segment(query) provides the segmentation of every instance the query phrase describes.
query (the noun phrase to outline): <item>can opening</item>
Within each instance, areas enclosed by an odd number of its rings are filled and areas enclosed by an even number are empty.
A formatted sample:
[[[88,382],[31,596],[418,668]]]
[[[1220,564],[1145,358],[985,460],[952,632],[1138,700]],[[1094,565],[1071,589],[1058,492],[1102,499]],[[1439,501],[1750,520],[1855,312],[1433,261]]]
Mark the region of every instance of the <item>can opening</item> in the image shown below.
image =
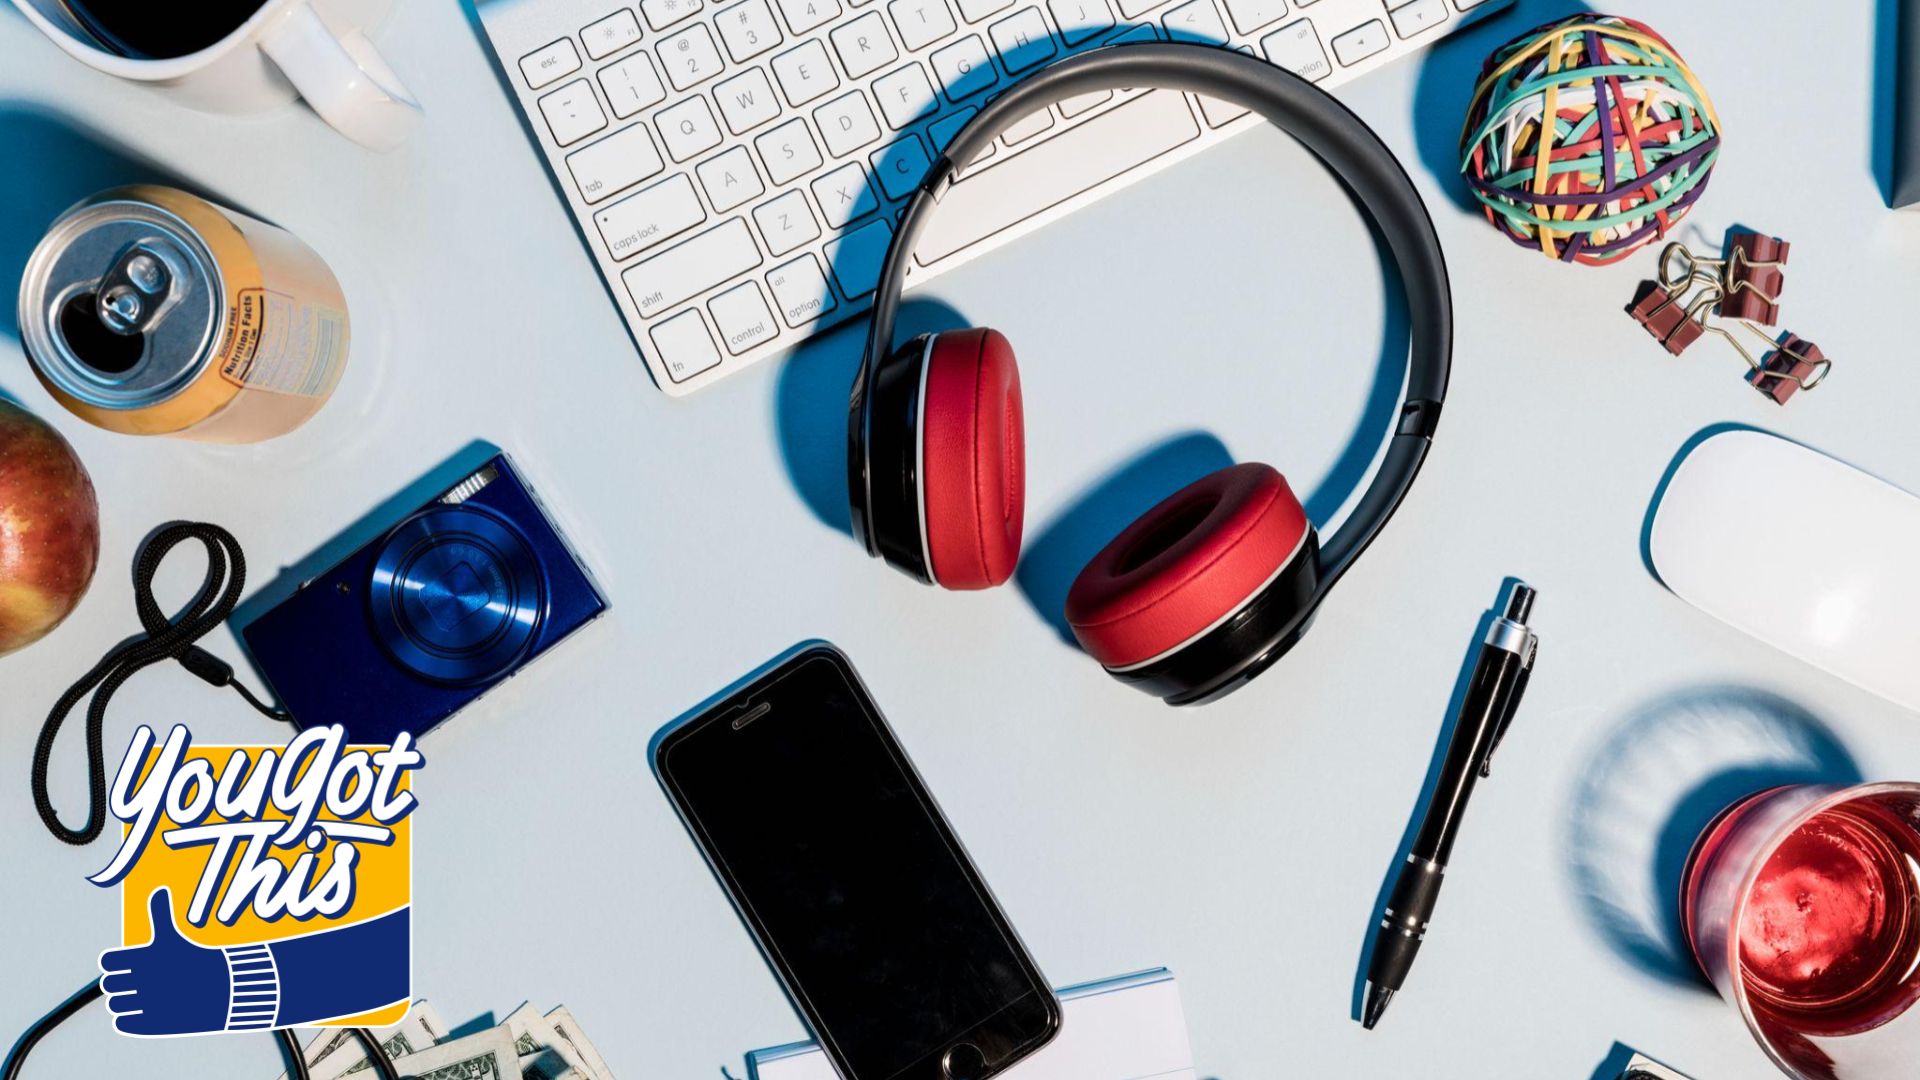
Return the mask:
[[[59,318],[59,331],[73,355],[89,368],[104,375],[121,375],[133,369],[143,357],[146,347],[145,336],[140,334],[124,335],[110,330],[99,317],[96,294],[90,291],[76,294],[62,306]]]

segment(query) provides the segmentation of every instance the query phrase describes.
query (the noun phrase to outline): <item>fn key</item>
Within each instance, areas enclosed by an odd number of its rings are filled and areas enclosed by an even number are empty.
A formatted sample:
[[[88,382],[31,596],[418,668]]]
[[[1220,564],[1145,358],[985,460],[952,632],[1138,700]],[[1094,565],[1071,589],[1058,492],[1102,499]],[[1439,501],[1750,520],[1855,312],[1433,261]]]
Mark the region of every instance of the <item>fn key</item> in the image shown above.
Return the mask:
[[[721,356],[705,326],[698,308],[685,311],[654,326],[650,334],[657,357],[674,382],[679,382],[721,363]]]

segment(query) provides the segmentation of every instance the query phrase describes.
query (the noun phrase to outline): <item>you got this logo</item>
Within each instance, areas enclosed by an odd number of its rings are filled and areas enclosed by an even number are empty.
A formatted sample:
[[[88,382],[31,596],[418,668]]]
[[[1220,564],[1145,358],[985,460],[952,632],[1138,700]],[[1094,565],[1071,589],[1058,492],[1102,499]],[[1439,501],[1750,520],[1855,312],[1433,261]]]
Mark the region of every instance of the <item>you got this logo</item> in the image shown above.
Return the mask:
[[[346,746],[342,727],[308,728],[284,746],[196,747],[186,727],[175,726],[162,746],[144,725],[136,732],[110,789],[109,810],[125,824],[123,842],[111,862],[88,881],[122,890],[122,946],[100,954],[101,985],[117,1031],[135,1036],[168,1036],[313,1025],[385,1026],[405,1017],[410,996],[411,815],[418,805],[408,780],[425,761],[405,733],[391,746]]]

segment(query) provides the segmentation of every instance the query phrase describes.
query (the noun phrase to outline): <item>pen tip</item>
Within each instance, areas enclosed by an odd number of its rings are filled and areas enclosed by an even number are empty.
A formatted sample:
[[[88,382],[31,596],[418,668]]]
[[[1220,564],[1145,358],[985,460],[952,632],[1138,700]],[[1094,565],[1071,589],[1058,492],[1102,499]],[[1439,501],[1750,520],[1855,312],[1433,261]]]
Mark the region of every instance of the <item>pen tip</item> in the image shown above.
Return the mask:
[[[1367,987],[1367,997],[1362,1017],[1363,1029],[1373,1030],[1392,999],[1396,991],[1369,983]]]

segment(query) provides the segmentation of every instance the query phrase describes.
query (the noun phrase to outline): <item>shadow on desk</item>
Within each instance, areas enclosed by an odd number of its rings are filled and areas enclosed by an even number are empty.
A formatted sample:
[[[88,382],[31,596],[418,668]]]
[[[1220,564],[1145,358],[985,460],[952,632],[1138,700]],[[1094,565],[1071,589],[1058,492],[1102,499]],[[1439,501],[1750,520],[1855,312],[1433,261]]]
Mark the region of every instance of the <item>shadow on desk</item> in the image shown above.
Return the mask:
[[[1802,706],[1770,692],[1743,686],[1704,686],[1675,691],[1644,705],[1615,727],[1584,758],[1590,763],[1568,811],[1564,864],[1575,899],[1598,934],[1624,961],[1664,982],[1712,991],[1683,942],[1679,901],[1682,877],[1695,840],[1724,809],[1748,794],[1788,784],[1854,784],[1863,780],[1856,760],[1825,724]]]
[[[1418,61],[1421,65],[1415,96],[1413,129],[1418,156],[1441,190],[1461,209],[1478,214],[1480,205],[1460,177],[1460,137],[1484,61],[1501,45],[1535,27],[1593,10],[1588,4],[1558,0],[1519,0],[1511,9],[1432,44]]]
[[[0,170],[0,284],[0,334],[19,339],[15,301],[27,260],[55,218],[83,199],[105,189],[124,184],[149,183],[177,187],[231,206],[231,201],[214,198],[150,160],[114,144],[113,140],[64,114],[24,101],[0,101],[0,146],[6,147],[16,166]]]
[[[848,490],[848,403],[870,321],[864,315],[801,345],[783,362],[775,398],[775,425],[784,462],[793,486],[816,518],[836,531],[852,537]],[[938,299],[908,296],[900,306],[896,326],[896,342],[905,342],[917,335],[963,329],[971,324],[958,310]]]

